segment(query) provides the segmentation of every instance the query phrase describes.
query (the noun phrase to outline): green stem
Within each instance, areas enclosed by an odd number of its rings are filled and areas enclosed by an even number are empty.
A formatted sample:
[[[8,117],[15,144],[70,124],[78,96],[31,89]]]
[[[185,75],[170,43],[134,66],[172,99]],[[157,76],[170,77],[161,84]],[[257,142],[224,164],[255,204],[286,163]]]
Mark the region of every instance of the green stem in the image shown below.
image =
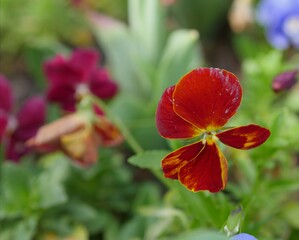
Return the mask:
[[[143,152],[143,148],[140,145],[135,139],[131,133],[120,118],[119,118],[109,110],[108,106],[102,101],[98,98],[93,96],[92,97],[93,102],[99,106],[107,115],[112,122],[117,125],[118,129],[119,128],[127,142],[132,149],[136,154],[142,153]]]

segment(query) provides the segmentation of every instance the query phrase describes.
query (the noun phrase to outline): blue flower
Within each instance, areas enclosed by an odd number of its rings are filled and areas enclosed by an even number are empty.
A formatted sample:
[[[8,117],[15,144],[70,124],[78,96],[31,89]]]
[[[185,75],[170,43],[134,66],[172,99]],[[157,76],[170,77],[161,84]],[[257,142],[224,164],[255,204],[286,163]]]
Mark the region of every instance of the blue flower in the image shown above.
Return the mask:
[[[291,45],[295,47],[295,48],[299,48],[299,0],[261,0],[258,6],[257,11],[257,21],[266,28],[267,38],[272,45],[276,48],[281,49],[286,49]]]
[[[232,237],[231,240],[257,240],[256,238],[251,235],[250,235],[246,233],[241,233],[239,234],[238,234]]]

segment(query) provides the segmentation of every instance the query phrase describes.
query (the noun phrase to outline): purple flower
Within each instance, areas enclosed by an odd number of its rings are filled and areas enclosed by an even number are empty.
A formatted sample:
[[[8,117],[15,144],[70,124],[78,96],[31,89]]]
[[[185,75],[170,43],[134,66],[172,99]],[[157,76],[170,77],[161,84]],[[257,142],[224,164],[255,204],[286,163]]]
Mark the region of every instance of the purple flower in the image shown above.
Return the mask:
[[[83,95],[90,92],[100,98],[105,99],[113,97],[117,91],[117,87],[116,82],[112,81],[106,69],[102,67],[98,67],[97,63],[99,60],[99,56],[96,51],[89,49],[78,49],[73,52],[71,56],[67,59],[61,55],[57,55],[53,58],[45,62],[44,66],[44,70],[49,82],[49,89],[48,87],[47,97],[49,101],[58,103],[65,111],[74,111],[76,103],[80,98]]]
[[[257,238],[253,237],[253,236],[246,233],[241,233],[239,234],[238,234],[232,237],[231,240],[257,240]]]
[[[295,85],[297,81],[296,76],[297,78],[298,71],[294,70],[292,71],[286,71],[279,74],[273,79],[272,84],[272,89],[277,93],[282,91],[287,90],[293,87],[293,85]]]
[[[4,76],[0,74],[0,141],[1,143],[4,136],[6,127],[7,127],[8,123],[9,116],[9,112],[11,111],[13,103],[13,99],[12,90],[10,85],[8,81]]]
[[[25,146],[25,142],[30,138],[34,136],[39,128],[43,125],[45,121],[46,111],[46,105],[45,100],[41,97],[32,97],[26,101],[15,115],[13,115],[12,110],[14,102],[13,97],[12,89],[10,85],[8,80],[2,75],[0,75],[0,142],[4,144],[5,154],[5,158],[13,161],[17,161],[23,156],[31,151]]]
[[[299,0],[282,0],[284,1],[276,0],[262,0],[258,6],[257,11],[257,18],[258,22],[266,28],[267,36],[268,40],[275,48],[282,49],[286,49],[291,45],[295,47],[295,48],[299,48]]]

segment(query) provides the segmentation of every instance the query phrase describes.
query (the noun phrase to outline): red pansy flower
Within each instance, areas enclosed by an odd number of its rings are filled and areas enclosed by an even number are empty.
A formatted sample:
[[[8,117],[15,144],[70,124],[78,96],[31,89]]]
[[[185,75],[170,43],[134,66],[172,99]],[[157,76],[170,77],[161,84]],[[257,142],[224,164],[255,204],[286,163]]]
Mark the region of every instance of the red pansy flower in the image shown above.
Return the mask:
[[[83,95],[90,92],[100,98],[105,99],[113,97],[117,91],[117,86],[115,82],[111,80],[107,70],[103,67],[96,66],[100,58],[96,50],[88,49],[78,49],[73,52],[69,59],[68,59],[61,55],[57,55],[53,58],[45,62],[44,67],[44,71],[49,82],[47,97],[49,101],[59,103],[64,110],[70,111],[74,111],[76,103],[80,98]]]
[[[98,147],[100,146],[109,147],[117,145],[123,141],[123,137],[119,131],[101,112],[95,111],[92,116],[83,112],[77,112],[69,114],[59,119],[40,128],[35,136],[28,140],[27,145],[37,150],[42,152],[57,151],[61,151],[71,158],[77,163],[83,166],[88,166],[96,162],[98,158]]]
[[[0,75],[0,142],[4,144],[5,154],[5,158],[13,161],[17,161],[24,155],[30,152],[29,148],[25,147],[25,142],[30,138],[35,135],[39,127],[43,125],[45,121],[46,111],[46,104],[44,99],[36,96],[29,99],[23,104],[17,113],[13,116],[12,109],[14,104],[13,99],[12,89],[10,85],[8,80],[2,75]]]
[[[236,76],[228,71],[214,68],[199,68],[182,77],[177,84],[166,89],[160,101],[157,109],[156,118],[157,127],[160,134],[164,137],[170,139],[189,139],[202,136],[202,139],[181,148],[167,155],[162,161],[162,167],[165,177],[173,179],[178,179],[185,187],[194,192],[202,190],[207,190],[211,192],[217,192],[225,188],[227,181],[227,174],[228,168],[226,159],[216,144],[217,140],[232,147],[240,149],[250,149],[258,146],[265,142],[270,134],[269,130],[254,124],[239,127],[235,127],[223,129],[223,127],[236,112],[240,104],[242,95],[242,89]]]

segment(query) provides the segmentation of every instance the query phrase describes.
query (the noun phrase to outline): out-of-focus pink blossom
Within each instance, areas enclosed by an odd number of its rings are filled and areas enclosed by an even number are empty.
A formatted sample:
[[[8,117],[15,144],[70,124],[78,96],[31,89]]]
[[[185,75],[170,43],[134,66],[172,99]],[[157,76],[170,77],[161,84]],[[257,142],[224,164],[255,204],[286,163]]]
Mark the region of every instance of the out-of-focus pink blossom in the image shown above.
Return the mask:
[[[22,105],[18,112],[14,115],[12,111],[13,105],[14,104],[12,90],[8,80],[2,75],[0,75],[0,136],[1,144],[4,143],[5,155],[6,159],[14,161],[17,161],[25,154],[29,153],[29,149],[24,144],[28,139],[35,135],[39,127],[43,125],[45,121],[46,111],[46,104],[44,98],[36,96],[29,99]]]
[[[4,138],[5,130],[8,124],[9,114],[12,108],[13,103],[13,99],[12,90],[10,85],[8,81],[4,76],[0,74],[0,139],[1,143],[2,141],[3,136]]]
[[[73,52],[68,59],[61,55],[57,55],[53,58],[45,62],[44,67],[44,71],[49,82],[47,97],[49,101],[57,103],[66,111],[74,111],[76,103],[84,94],[91,93],[102,99],[107,99],[113,97],[117,91],[117,84],[111,80],[107,70],[103,67],[97,66],[100,57],[96,50],[89,49],[78,49]]]

